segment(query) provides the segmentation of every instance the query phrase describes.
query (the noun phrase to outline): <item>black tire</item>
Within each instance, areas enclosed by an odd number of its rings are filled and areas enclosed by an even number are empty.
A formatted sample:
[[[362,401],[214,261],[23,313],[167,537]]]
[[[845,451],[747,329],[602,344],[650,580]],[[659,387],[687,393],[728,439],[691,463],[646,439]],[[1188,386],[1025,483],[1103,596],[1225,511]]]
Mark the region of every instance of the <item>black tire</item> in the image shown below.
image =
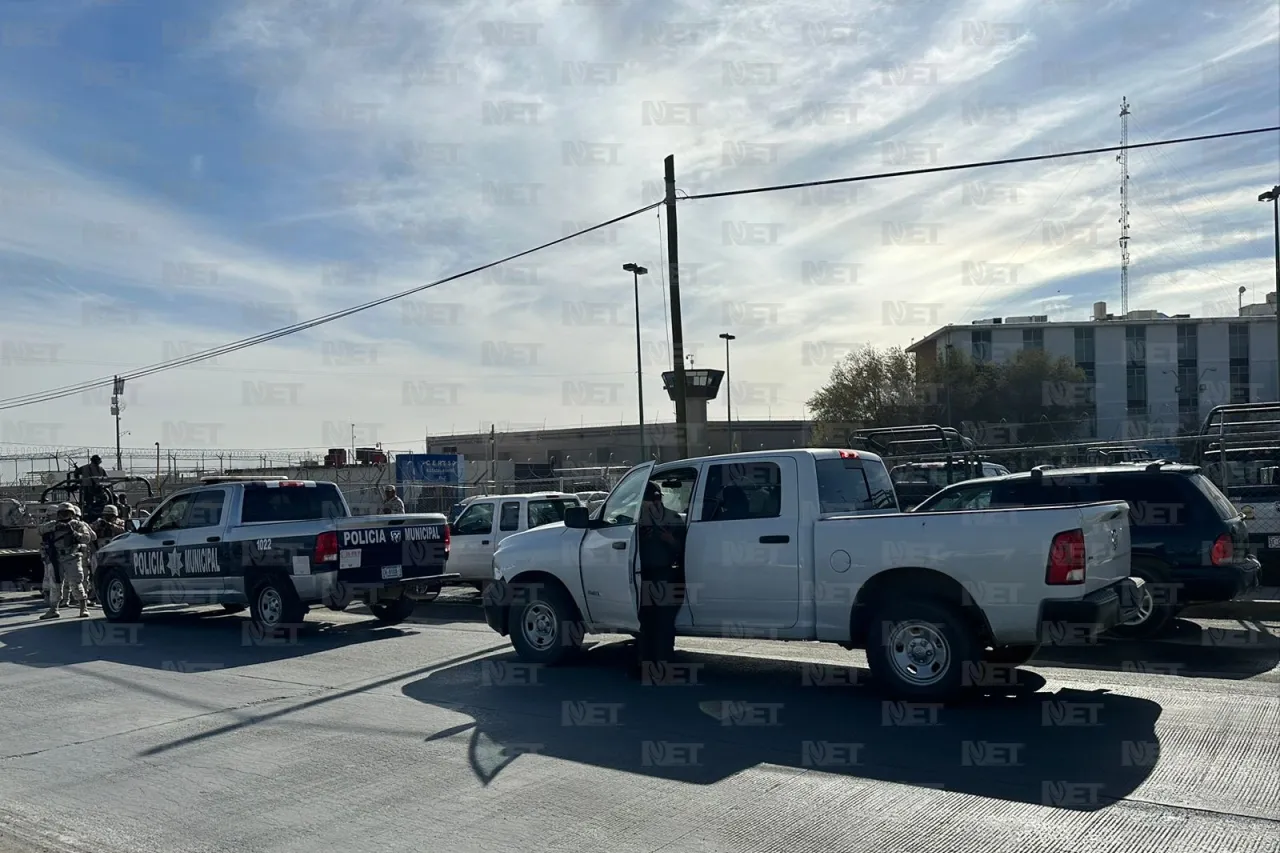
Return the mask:
[[[1140,622],[1114,626],[1108,633],[1112,636],[1125,639],[1142,640],[1158,638],[1169,631],[1180,608],[1176,603],[1169,603],[1170,595],[1165,591],[1172,588],[1165,577],[1163,572],[1149,565],[1137,564],[1132,567],[1131,576],[1145,580],[1141,594],[1140,602],[1149,615]]]
[[[223,604],[222,606],[226,614],[235,614],[240,613],[247,609],[248,605],[242,604]]]
[[[413,615],[415,609],[418,602],[403,594],[397,599],[390,599],[383,603],[369,604],[369,609],[378,623],[386,625],[400,624]]]
[[[561,587],[544,583],[517,584],[510,586],[511,602],[508,627],[513,647],[522,661],[550,666],[572,661],[581,651],[585,631],[578,609],[570,596]]]
[[[999,647],[985,651],[983,655],[984,662],[1001,665],[1018,666],[1024,665],[1034,658],[1041,648],[1039,643],[1030,645],[1016,645]]]
[[[292,583],[287,576],[272,574],[263,578],[254,586],[250,599],[251,618],[260,630],[267,632],[295,626],[301,623],[306,613],[306,608],[300,600]]]
[[[129,579],[121,569],[115,567],[102,574],[99,591],[99,598],[104,617],[111,622],[136,622],[141,617],[142,605]]]
[[[958,696],[966,687],[966,676],[982,658],[983,645],[958,605],[931,599],[906,600],[886,598],[873,610],[872,633],[866,651],[872,675],[888,693],[901,698],[940,701]],[[912,661],[911,645],[917,645],[918,656]]]

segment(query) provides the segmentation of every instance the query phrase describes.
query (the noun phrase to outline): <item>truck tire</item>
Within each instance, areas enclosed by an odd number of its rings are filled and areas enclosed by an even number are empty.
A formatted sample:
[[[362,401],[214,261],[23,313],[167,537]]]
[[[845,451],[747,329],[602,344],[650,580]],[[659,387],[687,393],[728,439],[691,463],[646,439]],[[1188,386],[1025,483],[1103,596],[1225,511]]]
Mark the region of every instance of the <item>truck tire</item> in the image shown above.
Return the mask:
[[[1001,665],[1020,666],[1032,660],[1042,647],[1039,643],[1028,645],[1015,645],[998,647],[985,651],[983,655],[983,660],[988,663]]]
[[[290,579],[285,575],[270,574],[260,580],[254,587],[250,599],[251,619],[261,630],[270,631],[300,624],[305,616],[306,609],[299,597]]]
[[[135,622],[141,617],[142,605],[128,578],[121,569],[115,568],[106,572],[100,581],[99,596],[104,616],[109,622]]]
[[[376,621],[381,624],[386,625],[400,624],[413,615],[418,601],[402,594],[400,598],[388,600],[384,603],[369,604],[368,606]]]
[[[570,661],[581,651],[584,631],[577,608],[568,594],[558,586],[541,583],[529,584],[512,584],[509,630],[513,647],[522,661],[550,666]]]
[[[1163,572],[1149,565],[1137,564],[1132,567],[1131,576],[1145,580],[1139,599],[1140,614],[1137,619],[1114,627],[1107,633],[1116,638],[1139,640],[1154,639],[1164,634],[1170,629],[1179,609],[1176,605],[1158,603],[1164,597],[1153,590],[1153,585],[1157,588],[1168,585]]]
[[[896,600],[890,598],[875,609],[872,623],[876,627],[867,648],[867,657],[873,677],[891,694],[906,699],[943,700],[957,696],[964,688],[964,673],[981,660],[983,647],[970,623],[956,606],[943,601],[930,599]]]

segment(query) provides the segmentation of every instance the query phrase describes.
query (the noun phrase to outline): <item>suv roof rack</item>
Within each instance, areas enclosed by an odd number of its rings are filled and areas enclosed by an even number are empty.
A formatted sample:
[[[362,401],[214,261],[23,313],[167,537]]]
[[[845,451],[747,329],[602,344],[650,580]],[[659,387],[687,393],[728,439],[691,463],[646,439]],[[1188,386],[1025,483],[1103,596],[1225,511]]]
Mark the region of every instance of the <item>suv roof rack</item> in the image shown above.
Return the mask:
[[[1168,460],[1162,459],[1157,459],[1146,464],[1144,470],[1148,472],[1158,472],[1164,465],[1175,464]]]
[[[1033,480],[1038,480],[1042,479],[1043,475],[1046,470],[1052,470],[1056,468],[1056,466],[1049,464],[1043,464],[1032,468],[1029,473]]]

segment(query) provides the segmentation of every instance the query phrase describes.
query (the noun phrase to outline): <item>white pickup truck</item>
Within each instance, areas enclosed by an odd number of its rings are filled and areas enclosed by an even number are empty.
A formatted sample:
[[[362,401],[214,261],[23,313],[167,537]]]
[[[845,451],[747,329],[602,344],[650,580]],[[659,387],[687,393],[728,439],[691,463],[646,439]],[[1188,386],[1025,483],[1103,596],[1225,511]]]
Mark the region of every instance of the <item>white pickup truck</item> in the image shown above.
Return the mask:
[[[550,665],[574,658],[586,633],[638,633],[636,520],[645,486],[652,481],[663,487],[665,504],[684,518],[684,564],[689,593],[676,625],[679,635],[833,642],[850,649],[865,647],[873,675],[898,696],[939,698],[961,692],[984,663],[1016,665],[1029,661],[1043,641],[1086,640],[1134,614],[1136,586],[1131,578],[1127,505],[1122,501],[1071,506],[901,514],[888,472],[879,456],[861,451],[823,449],[742,453],[639,466],[626,473],[597,512],[570,507],[564,521],[505,538],[493,557],[493,580],[484,595],[486,622],[511,641],[521,660]]]

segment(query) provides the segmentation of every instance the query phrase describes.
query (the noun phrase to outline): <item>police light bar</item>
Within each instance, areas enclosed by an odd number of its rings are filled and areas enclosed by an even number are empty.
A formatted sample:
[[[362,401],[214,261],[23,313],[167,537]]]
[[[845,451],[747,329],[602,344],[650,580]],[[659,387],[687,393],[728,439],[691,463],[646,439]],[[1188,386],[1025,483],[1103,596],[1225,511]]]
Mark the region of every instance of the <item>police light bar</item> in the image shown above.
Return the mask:
[[[275,481],[264,484],[269,488],[282,487],[316,487],[315,481]]]

